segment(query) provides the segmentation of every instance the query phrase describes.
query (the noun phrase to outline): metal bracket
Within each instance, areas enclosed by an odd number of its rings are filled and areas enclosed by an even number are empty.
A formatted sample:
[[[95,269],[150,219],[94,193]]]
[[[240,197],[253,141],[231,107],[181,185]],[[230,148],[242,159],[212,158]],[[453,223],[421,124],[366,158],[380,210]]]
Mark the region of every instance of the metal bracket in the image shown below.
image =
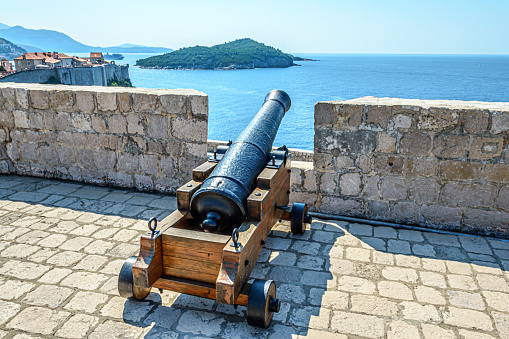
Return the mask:
[[[221,161],[224,156],[228,150],[230,145],[232,144],[232,140],[228,140],[230,141],[226,144],[228,145],[219,145],[215,151],[211,153],[207,153],[207,160],[211,162],[217,162]]]
[[[292,211],[292,207],[288,205],[279,205],[277,206],[276,207],[276,208],[284,211],[285,212],[290,212]]]
[[[275,150],[271,153],[270,154],[270,159],[265,167],[269,168],[273,168],[277,169],[281,167],[286,165],[286,162],[289,152],[286,146],[284,145],[276,150]]]

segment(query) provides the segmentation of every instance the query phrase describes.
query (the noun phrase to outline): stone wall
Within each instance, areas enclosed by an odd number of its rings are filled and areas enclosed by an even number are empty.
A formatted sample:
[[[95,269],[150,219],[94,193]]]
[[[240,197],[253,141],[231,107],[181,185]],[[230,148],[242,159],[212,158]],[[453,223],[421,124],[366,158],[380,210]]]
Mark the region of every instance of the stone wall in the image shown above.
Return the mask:
[[[430,227],[477,233],[509,234],[509,103],[409,100],[366,97],[347,101],[320,102],[315,105],[314,163],[292,171],[294,196],[311,204],[315,210],[329,213],[369,218]]]
[[[106,65],[91,67],[80,67],[60,68],[44,69],[30,70],[14,73],[0,79],[0,82],[29,83],[43,83],[49,81],[52,76],[61,83],[65,85],[94,86],[107,86],[108,81],[113,80],[119,81],[120,79],[129,80],[128,66],[122,66],[114,64],[104,64]]]
[[[154,190],[171,193],[191,178],[192,169],[204,161],[207,147],[208,97],[203,93],[193,90],[160,90],[93,87],[78,87],[58,85],[41,85],[0,83],[0,172],[64,179],[125,187],[135,187],[141,190]]]

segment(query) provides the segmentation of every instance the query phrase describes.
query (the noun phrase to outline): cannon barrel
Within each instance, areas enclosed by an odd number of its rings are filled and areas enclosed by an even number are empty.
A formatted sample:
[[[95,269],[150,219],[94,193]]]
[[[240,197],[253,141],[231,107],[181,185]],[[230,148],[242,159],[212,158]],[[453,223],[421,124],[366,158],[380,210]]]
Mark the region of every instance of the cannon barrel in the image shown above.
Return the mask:
[[[202,186],[193,196],[190,203],[190,208],[193,218],[199,222],[204,230],[208,232],[227,232],[240,225],[246,218],[246,204],[247,198],[255,187],[256,179],[270,159],[270,154],[281,120],[292,104],[290,98],[284,91],[274,90],[269,92],[265,98],[265,102],[259,111],[249,124],[229,147],[227,152],[207,179],[203,182]]]

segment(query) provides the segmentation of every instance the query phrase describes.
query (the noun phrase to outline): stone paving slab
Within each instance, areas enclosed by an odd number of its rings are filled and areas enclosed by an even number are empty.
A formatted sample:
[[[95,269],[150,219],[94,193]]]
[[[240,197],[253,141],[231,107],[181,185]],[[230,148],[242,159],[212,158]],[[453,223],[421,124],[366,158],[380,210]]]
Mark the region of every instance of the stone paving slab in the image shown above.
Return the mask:
[[[268,331],[247,326],[244,308],[217,304],[210,300],[165,291],[161,294],[154,290],[144,301],[126,300],[117,295],[117,277],[124,260],[139,249],[139,235],[146,232],[147,218],[154,216],[160,220],[176,208],[174,197],[28,177],[0,176],[0,338],[142,338],[347,338],[509,338],[509,242],[479,237],[461,236],[412,231],[317,219],[303,236],[292,236],[286,222],[278,225],[269,237],[251,277],[276,280],[282,306]]]

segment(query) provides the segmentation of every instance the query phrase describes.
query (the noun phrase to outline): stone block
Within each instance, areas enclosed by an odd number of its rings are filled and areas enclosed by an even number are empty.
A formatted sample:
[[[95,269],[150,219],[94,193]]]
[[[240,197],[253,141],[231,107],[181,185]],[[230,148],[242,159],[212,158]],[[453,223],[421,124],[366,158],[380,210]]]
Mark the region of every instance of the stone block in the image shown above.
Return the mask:
[[[312,169],[304,169],[302,172],[304,176],[303,189],[307,191],[313,192],[317,190],[317,177],[315,171]],[[298,172],[301,172],[299,169],[294,169]],[[292,175],[294,170],[292,167]],[[296,182],[297,183],[298,179]]]
[[[410,182],[410,199],[411,199],[419,203],[425,202],[432,203],[438,201],[441,185],[433,178],[419,178]]]
[[[86,132],[91,131],[91,125],[90,118],[88,115],[84,115],[79,113],[74,113],[72,114],[71,115],[71,123],[74,128],[80,131],[82,131]]]
[[[116,156],[115,152],[111,151],[103,150],[98,150],[95,154],[95,164],[98,169],[103,169],[110,170],[114,169],[116,162]]]
[[[105,121],[101,115],[91,115],[91,123],[93,130],[97,132],[102,134],[106,133],[107,130]]]
[[[49,164],[50,165],[56,165],[59,163],[58,158],[59,160],[58,155],[55,146],[51,145],[53,146],[41,146],[40,148],[41,160]]]
[[[392,218],[397,222],[405,224],[415,224],[416,222],[419,210],[419,206],[412,202],[397,202],[392,208]]]
[[[71,91],[63,90],[65,91],[60,90],[56,90],[58,91],[53,92],[50,97],[51,106],[59,111],[68,111],[66,112],[72,111],[72,109],[74,105],[74,93]]]
[[[388,153],[392,153],[396,151],[396,138],[392,137],[385,132],[380,132],[382,133],[378,133],[377,149],[375,149],[379,152]]]
[[[326,153],[322,153],[315,150],[314,154],[313,155],[313,163],[315,168],[321,170],[333,170],[335,167],[335,158],[333,155]]]
[[[448,205],[464,207],[489,207],[494,205],[497,194],[497,187],[491,184],[477,184],[471,183],[451,182],[445,184],[442,190],[442,201]]]
[[[95,102],[94,93],[89,91],[75,91],[76,101],[76,107],[79,112],[92,112],[95,108]]]
[[[382,154],[383,155],[374,155],[374,169],[377,173],[381,175],[394,174],[399,175],[403,174],[405,160],[403,157],[399,156],[386,155]]]
[[[159,160],[157,155],[142,154],[139,159],[141,171],[146,174],[157,174],[159,170]]]
[[[74,153],[74,149],[64,146],[58,146],[57,151],[59,160],[61,164],[65,166],[69,166],[75,163],[76,162],[76,158]]]
[[[54,120],[54,114],[51,112],[44,112],[43,114],[43,118],[44,128],[49,131],[53,131],[55,129]],[[0,114],[1,116],[1,112]],[[0,124],[1,126],[1,122]]]
[[[206,143],[207,139],[208,132],[207,128],[207,122],[198,120],[189,120],[179,119],[173,118],[175,119],[171,119],[171,132],[172,136],[178,139]]]
[[[383,128],[387,128],[388,122],[391,116],[392,112],[391,106],[384,105],[382,106],[368,106],[366,116],[366,124],[372,124]]]
[[[468,328],[481,330],[485,331],[489,331],[493,330],[492,322],[489,316],[479,311],[463,309],[456,308],[451,306],[448,311],[443,313],[444,319],[444,323],[449,325]]]
[[[125,153],[122,153],[118,155],[118,168],[123,171],[130,173],[136,172],[138,170],[139,164],[139,156],[137,155],[133,155]]]
[[[378,196],[379,191],[378,184],[380,180],[379,176],[378,175],[375,175],[371,176],[365,177],[364,190],[366,197],[370,198]]]
[[[309,209],[313,211],[317,209],[315,207],[317,199],[317,195],[314,193],[303,192],[299,192],[291,191],[290,196],[290,203],[296,202],[305,203],[307,204]]]
[[[509,212],[509,185],[508,187],[507,185],[500,188],[498,197],[496,201],[497,205],[497,207],[504,210]]]
[[[127,131],[127,126],[126,119],[124,116],[120,115],[113,115],[108,118],[108,125],[109,133],[122,135],[126,133]]]
[[[29,125],[31,129],[39,129],[39,130],[44,128],[44,125],[43,118],[42,114],[36,113],[32,113],[28,115],[29,121]]]
[[[95,169],[94,153],[92,150],[88,149],[84,149],[78,148],[77,153],[79,161],[83,167],[90,169]]]
[[[192,115],[197,116],[208,117],[208,95],[194,95],[189,97],[188,101],[190,105]],[[169,113],[184,114],[184,108],[182,105],[182,98],[180,97],[176,100],[171,103],[167,103],[166,107],[171,108],[172,112]],[[160,97],[162,104],[164,99],[161,99],[165,96]]]
[[[134,111],[139,112],[152,113],[155,111],[156,107],[156,95],[144,93],[134,93],[132,94],[133,102],[133,107]]]
[[[40,137],[39,133],[31,130],[26,130],[25,133],[26,141],[31,142],[32,142],[36,143],[40,141]]]
[[[151,177],[150,176],[140,175],[135,175],[135,185],[138,190],[145,191],[152,191],[154,188],[154,183]]]
[[[23,128],[28,129],[29,127],[28,119],[26,111],[16,110],[14,111],[13,112],[14,124],[16,128]]]
[[[31,107],[37,109],[48,109],[49,107],[49,94],[47,91],[31,89],[29,95],[30,99]]]
[[[163,155],[161,158],[160,162],[161,166],[161,173],[163,176],[167,176],[169,177],[174,176],[177,171],[177,160],[170,156]]]
[[[345,215],[354,216],[363,216],[363,202],[360,200],[347,200],[332,196],[324,196],[321,200],[319,210],[328,213]]]
[[[320,178],[320,185],[319,189],[322,193],[329,194],[336,194],[338,191],[338,184],[337,184],[339,177],[339,175],[335,173],[323,173]]]
[[[364,108],[364,106],[358,105],[341,105],[339,108],[339,117],[341,117],[343,125],[347,125],[353,127],[357,127],[362,124],[362,119]]]
[[[448,135],[440,135],[435,138],[434,142],[433,153],[437,156],[443,158],[461,158],[465,157],[468,148],[469,138],[468,136]]]
[[[404,134],[400,141],[399,148],[399,152],[403,154],[413,155],[418,156],[427,156],[431,148],[431,139],[428,135],[418,132],[409,132]]]
[[[462,210],[459,208],[453,208],[444,206],[434,205],[422,205],[420,211],[420,223],[425,225],[432,226],[439,228],[459,228],[461,224],[462,216]]]
[[[358,167],[362,172],[363,173],[368,173],[372,171],[373,165],[373,155],[371,154],[363,154],[358,157],[357,163]]]
[[[7,328],[46,335],[50,335],[69,317],[70,313],[63,311],[58,311],[40,307],[28,307],[21,312],[6,325]]]
[[[117,110],[116,95],[116,93],[101,92],[97,92],[96,95],[97,102],[97,106],[98,110],[103,111],[113,111]]]
[[[11,111],[4,110],[0,110],[0,126],[3,127],[10,128],[14,127],[14,119],[13,115]]]
[[[336,124],[338,120],[338,115],[335,109],[335,107],[338,105],[330,102],[317,102],[314,107],[314,114],[315,126],[330,126]]]
[[[413,158],[409,159],[406,159],[404,168],[406,175],[413,177],[420,177],[425,176],[430,177],[434,177],[437,175],[439,164],[436,158]]]
[[[465,217],[463,222],[465,229],[469,229],[471,231],[481,231],[484,233],[488,232],[488,233],[496,231],[499,232],[509,229],[509,213],[501,211],[490,211],[478,209],[469,209],[465,211]]]
[[[131,111],[131,102],[130,95],[129,93],[119,92],[118,94],[117,92],[118,106],[119,110],[123,113],[126,113]]]
[[[387,201],[377,200],[368,200],[367,216],[372,219],[387,220],[389,216],[390,211],[389,204]]]
[[[487,160],[502,156],[501,155],[503,150],[504,142],[503,138],[491,138],[479,137],[474,140],[470,149],[468,158],[478,160]]]
[[[482,167],[482,163],[473,162],[457,161],[453,161],[450,160],[446,161],[442,161],[440,164],[440,172],[441,178],[448,180],[470,180],[479,179],[481,174]]]
[[[28,109],[29,105],[28,104],[28,90],[25,88],[16,88],[14,89],[15,93],[15,99],[17,107],[23,109]]]
[[[487,131],[489,126],[489,118],[490,116],[489,111],[472,110],[468,110],[463,113],[463,128],[466,133],[481,133]]]
[[[340,189],[340,193],[344,195],[357,196],[361,192],[362,186],[362,176],[358,173],[346,173],[341,176],[339,183]]]
[[[492,115],[492,127],[490,131],[493,134],[498,134],[500,133],[509,131],[509,113],[507,112],[494,112]]]
[[[400,114],[399,114],[395,116],[393,120],[394,128],[399,129],[409,129],[412,125],[412,117],[406,115]]]
[[[146,119],[145,117],[141,118],[138,116],[134,114],[130,114],[128,115],[127,116],[127,130],[129,134],[135,134],[144,135],[144,127],[146,127]]]
[[[35,161],[39,159],[39,154],[38,145],[34,143],[25,143],[21,144],[20,149],[21,156],[23,160],[31,160]]]
[[[321,128],[315,128],[315,150],[321,151],[330,152],[334,155],[357,155],[369,153],[375,150],[377,139],[377,132],[371,131],[341,131],[331,130],[325,127]]]
[[[154,139],[163,139],[163,140],[168,138],[168,119],[166,116],[156,115],[152,115],[148,117],[149,121],[148,126],[148,136]]]
[[[201,144],[188,142],[189,143],[186,143],[184,148],[185,150],[185,157],[193,157],[201,159],[205,159],[206,157],[207,149],[207,145],[205,144],[199,143]]]
[[[351,157],[347,156],[339,156],[335,158],[336,165],[336,169],[338,170],[345,169],[354,169],[356,168],[354,162],[354,161]]]
[[[486,180],[494,182],[505,183],[509,183],[509,164],[495,164],[487,163],[485,169],[485,173],[484,175]]]
[[[60,113],[55,116],[54,122],[57,131],[70,131],[70,115],[67,113]]]
[[[384,198],[398,200],[402,199],[406,199],[407,195],[407,191],[408,189],[407,184],[404,178],[398,177],[387,177],[382,180],[381,189],[381,194]]]
[[[437,131],[449,129],[456,127],[459,119],[459,115],[457,111],[445,108],[428,108],[430,109],[423,108],[419,116],[418,121],[418,128],[420,129]]]

